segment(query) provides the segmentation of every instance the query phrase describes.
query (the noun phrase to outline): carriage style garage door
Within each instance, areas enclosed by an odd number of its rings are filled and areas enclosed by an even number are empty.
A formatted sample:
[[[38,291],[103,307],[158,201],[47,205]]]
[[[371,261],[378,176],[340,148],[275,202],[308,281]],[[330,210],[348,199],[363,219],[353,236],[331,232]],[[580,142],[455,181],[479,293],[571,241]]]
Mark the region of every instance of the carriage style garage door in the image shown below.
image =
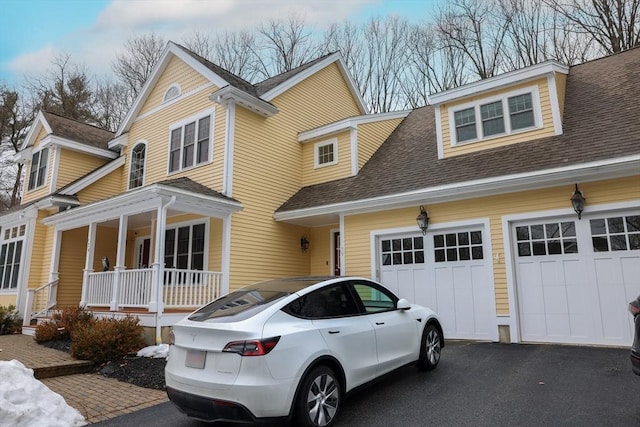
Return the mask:
[[[424,238],[421,233],[380,237],[377,242],[380,277],[381,281],[401,297],[431,308],[437,312],[443,324],[445,338],[475,339],[490,340],[491,320],[493,313],[490,256],[484,245],[484,230],[480,226],[461,229],[429,232]]]
[[[579,220],[575,216],[550,220],[540,220],[513,224],[512,233],[516,264],[517,293],[521,339],[527,341],[590,344],[619,345],[629,346],[632,340],[632,320],[626,305],[640,293],[640,212],[623,212],[625,213],[586,216]]]

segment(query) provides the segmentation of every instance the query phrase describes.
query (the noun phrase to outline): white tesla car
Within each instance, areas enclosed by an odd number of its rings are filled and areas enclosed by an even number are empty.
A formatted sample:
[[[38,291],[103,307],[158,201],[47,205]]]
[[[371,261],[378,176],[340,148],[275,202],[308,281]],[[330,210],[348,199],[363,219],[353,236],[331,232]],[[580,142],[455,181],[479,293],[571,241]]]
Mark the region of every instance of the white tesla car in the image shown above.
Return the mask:
[[[433,310],[401,300],[380,284],[364,278],[348,277],[304,277],[264,281],[237,290],[206,305],[175,325],[165,374],[168,397],[181,411],[194,418],[207,421],[254,422],[284,420],[299,426],[329,426],[333,424],[346,394],[355,388],[407,364],[414,363],[421,369],[430,370],[437,366],[444,341],[441,325]]]

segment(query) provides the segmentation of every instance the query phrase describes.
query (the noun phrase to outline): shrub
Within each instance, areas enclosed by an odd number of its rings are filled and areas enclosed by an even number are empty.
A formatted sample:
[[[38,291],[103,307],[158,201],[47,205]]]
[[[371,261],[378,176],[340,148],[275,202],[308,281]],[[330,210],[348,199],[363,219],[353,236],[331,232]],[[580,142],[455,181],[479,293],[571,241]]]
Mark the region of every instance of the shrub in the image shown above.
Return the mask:
[[[89,321],[78,325],[71,335],[72,339],[71,351],[73,357],[83,360],[90,360],[96,363],[101,363],[121,357],[138,350],[144,346],[143,333],[143,328],[136,317],[127,316],[119,319],[109,318]]]
[[[10,304],[8,307],[0,306],[0,335],[7,334],[12,334],[17,332],[21,329],[22,323],[22,319],[20,318],[15,306]]]
[[[41,343],[51,341],[59,340],[61,336],[61,333],[55,321],[47,321],[36,326],[34,338],[36,342]]]
[[[93,314],[80,307],[67,306],[69,307],[63,307],[59,310],[54,311],[51,316],[51,320],[36,326],[35,335],[35,340],[39,343],[56,340],[67,340],[71,339],[71,333],[80,325],[90,322],[93,318]]]
[[[58,328],[61,328],[61,335],[59,339],[70,339],[73,332],[79,325],[84,324],[91,321],[93,314],[87,311],[82,307],[76,306],[67,306],[69,307],[64,307],[52,313],[52,320],[57,324]]]

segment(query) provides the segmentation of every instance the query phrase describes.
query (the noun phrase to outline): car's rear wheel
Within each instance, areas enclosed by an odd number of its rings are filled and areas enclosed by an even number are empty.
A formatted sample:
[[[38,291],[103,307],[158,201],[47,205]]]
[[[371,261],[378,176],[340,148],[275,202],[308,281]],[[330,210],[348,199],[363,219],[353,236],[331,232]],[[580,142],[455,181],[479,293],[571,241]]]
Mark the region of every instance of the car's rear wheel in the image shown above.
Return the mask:
[[[436,368],[440,360],[442,345],[442,338],[439,329],[432,323],[425,328],[423,332],[419,359],[417,364],[420,369],[425,370],[432,370]]]
[[[295,406],[295,410],[296,426],[314,427],[331,426],[334,422],[339,410],[342,400],[340,380],[332,369],[326,366],[319,366],[310,371],[304,379],[298,394]]]

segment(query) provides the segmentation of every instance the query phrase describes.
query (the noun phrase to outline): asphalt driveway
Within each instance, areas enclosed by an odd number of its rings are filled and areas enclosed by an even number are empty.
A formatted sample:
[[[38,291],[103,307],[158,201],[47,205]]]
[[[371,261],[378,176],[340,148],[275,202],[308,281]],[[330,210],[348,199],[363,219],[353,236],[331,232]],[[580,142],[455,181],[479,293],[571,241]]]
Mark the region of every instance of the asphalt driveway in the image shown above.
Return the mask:
[[[409,366],[394,372],[366,389],[358,392],[344,403],[336,426],[514,426],[640,426],[640,376],[632,375],[628,349],[545,345],[513,345],[467,342],[447,342],[440,365],[435,371],[425,373]],[[166,403],[99,424],[105,426],[157,426],[160,419],[163,426],[204,426],[209,425],[185,418],[170,403]]]

